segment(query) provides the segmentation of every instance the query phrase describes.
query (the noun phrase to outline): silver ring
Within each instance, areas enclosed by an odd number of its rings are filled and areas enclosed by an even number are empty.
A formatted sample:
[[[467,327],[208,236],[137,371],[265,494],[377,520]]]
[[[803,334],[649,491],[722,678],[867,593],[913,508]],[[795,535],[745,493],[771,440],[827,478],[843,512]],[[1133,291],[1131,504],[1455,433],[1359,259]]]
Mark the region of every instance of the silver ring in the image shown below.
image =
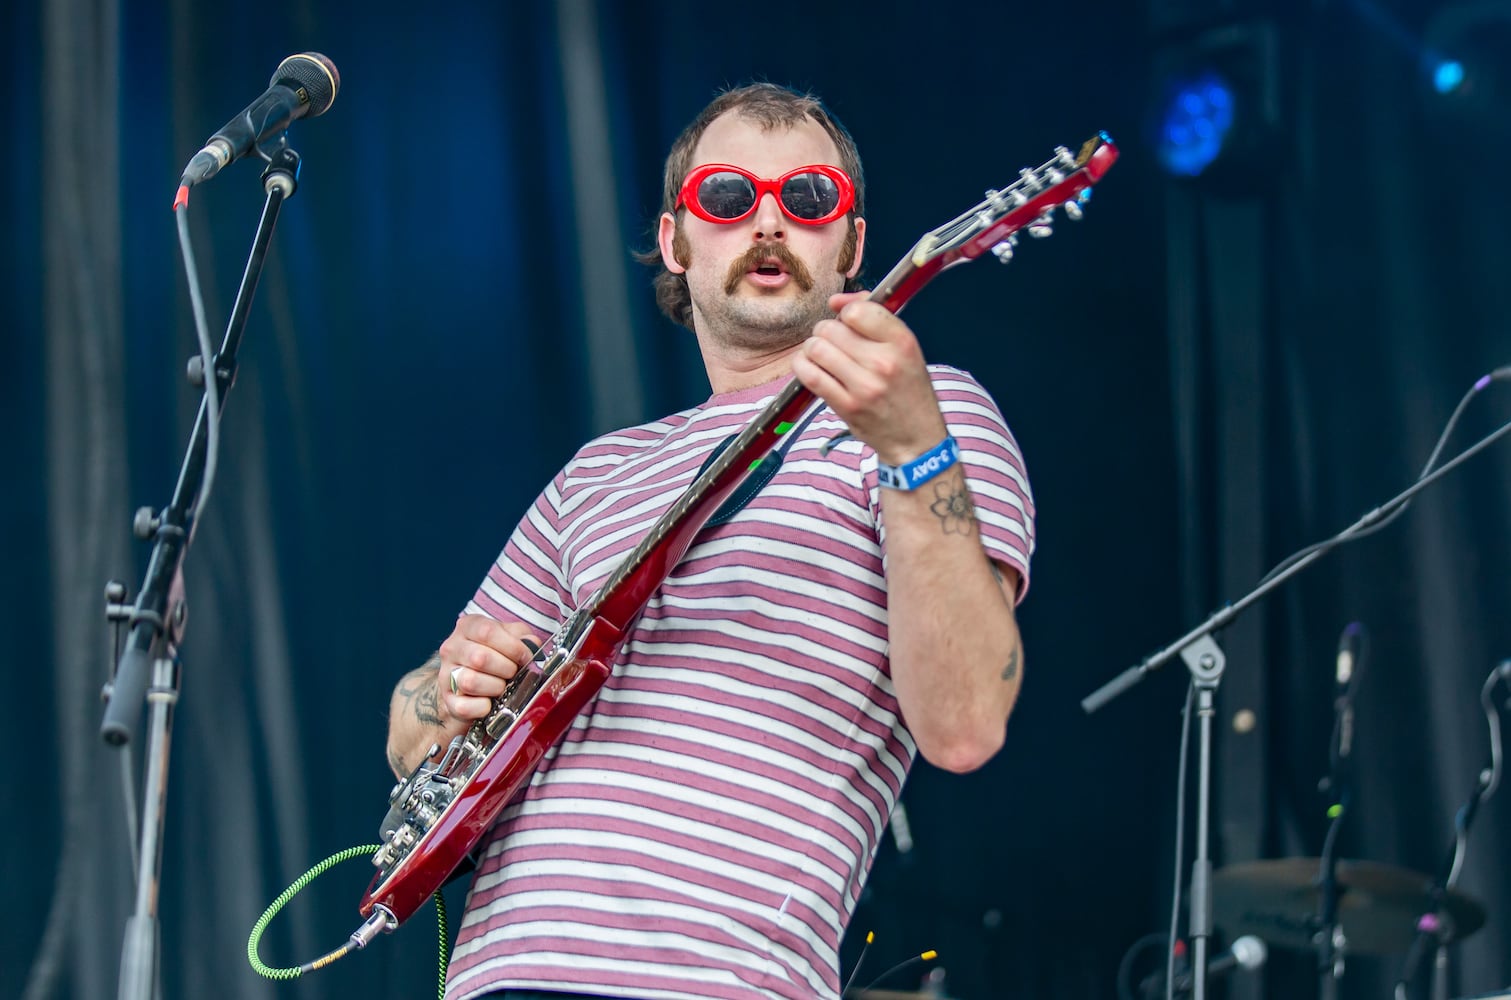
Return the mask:
[[[463,668],[455,667],[450,672],[450,687],[452,694],[456,695],[461,693],[458,678],[459,671]]]

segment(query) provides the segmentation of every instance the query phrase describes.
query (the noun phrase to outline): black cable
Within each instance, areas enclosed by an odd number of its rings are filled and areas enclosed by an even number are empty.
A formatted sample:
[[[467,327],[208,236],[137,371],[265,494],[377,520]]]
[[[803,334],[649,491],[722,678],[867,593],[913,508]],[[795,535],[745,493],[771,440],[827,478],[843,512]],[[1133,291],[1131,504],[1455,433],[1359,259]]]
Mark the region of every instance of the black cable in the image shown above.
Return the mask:
[[[192,241],[187,220],[187,198],[183,204],[175,206],[178,236],[183,259],[203,374],[207,432],[205,464],[201,487],[189,523],[196,524],[212,489],[217,471],[220,439],[220,404],[218,376],[216,372],[198,271],[192,247]]]
[[[1116,979],[1116,986],[1119,1000],[1142,1000],[1133,995],[1132,972],[1135,959],[1144,951],[1155,945],[1163,945],[1169,940],[1163,933],[1155,932],[1139,938],[1126,950],[1120,962]]]
[[[1496,369],[1477,380],[1463,396],[1453,411],[1416,481],[1419,482],[1431,473],[1448,439],[1471,399],[1492,382],[1511,379],[1511,365]],[[1347,534],[1347,528],[1344,533],[1313,544],[1291,554],[1265,574],[1256,586],[1261,586],[1296,562],[1316,551],[1323,550],[1343,540],[1342,534]],[[1383,520],[1348,534],[1348,540],[1365,537],[1384,528],[1406,511],[1412,501],[1408,498],[1399,503]]]

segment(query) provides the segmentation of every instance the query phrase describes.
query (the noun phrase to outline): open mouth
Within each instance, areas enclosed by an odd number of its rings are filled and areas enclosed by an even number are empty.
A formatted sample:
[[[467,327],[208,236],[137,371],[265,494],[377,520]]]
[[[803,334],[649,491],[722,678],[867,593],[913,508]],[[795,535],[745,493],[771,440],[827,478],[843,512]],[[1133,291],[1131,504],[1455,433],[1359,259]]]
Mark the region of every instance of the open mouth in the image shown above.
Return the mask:
[[[742,283],[773,291],[785,288],[791,283],[804,292],[811,289],[813,282],[802,260],[782,245],[750,247],[746,253],[732,261],[725,278],[725,293],[733,296]]]

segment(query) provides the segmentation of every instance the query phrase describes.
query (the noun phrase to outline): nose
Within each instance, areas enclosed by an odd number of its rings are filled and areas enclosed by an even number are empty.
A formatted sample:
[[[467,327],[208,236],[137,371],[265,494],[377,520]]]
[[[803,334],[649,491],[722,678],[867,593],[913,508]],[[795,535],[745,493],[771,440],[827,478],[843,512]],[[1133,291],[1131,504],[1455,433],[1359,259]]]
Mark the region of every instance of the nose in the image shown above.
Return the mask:
[[[770,193],[764,193],[760,199],[752,219],[754,227],[753,239],[757,241],[785,239],[786,218],[779,207],[776,196]]]

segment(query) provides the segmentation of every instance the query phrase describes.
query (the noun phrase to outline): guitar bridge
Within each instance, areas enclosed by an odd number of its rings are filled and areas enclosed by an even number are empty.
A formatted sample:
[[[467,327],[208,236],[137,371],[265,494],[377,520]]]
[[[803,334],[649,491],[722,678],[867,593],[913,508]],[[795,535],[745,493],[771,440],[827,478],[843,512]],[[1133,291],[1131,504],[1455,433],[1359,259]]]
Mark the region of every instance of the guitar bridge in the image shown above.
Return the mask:
[[[444,757],[437,764],[429,761],[440,748],[434,744],[430,752],[404,781],[395,786],[390,795],[390,806],[380,826],[380,837],[383,843],[371,860],[378,869],[386,870],[407,855],[437,820],[456,795],[456,786],[449,776],[453,765],[464,752],[465,737],[456,737],[450,744]]]

